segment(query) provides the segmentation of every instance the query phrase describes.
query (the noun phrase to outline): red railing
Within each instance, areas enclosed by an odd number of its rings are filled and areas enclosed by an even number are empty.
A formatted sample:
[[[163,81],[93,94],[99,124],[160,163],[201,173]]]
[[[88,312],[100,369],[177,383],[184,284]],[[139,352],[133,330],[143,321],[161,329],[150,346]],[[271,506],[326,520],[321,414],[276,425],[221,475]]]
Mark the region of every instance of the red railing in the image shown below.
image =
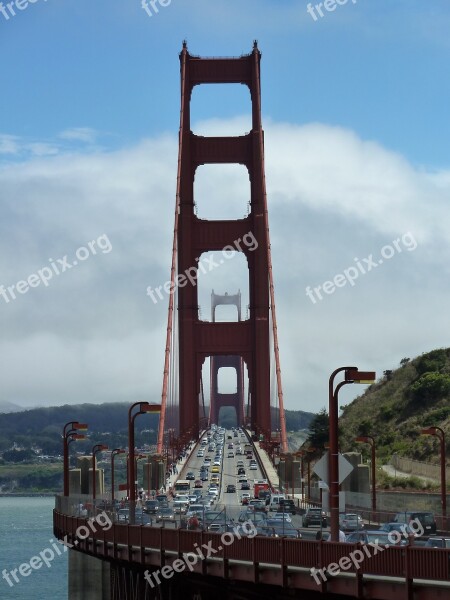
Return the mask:
[[[210,557],[226,560],[246,561],[255,565],[262,563],[277,566],[325,569],[330,565],[359,552],[360,561],[345,568],[345,572],[401,578],[408,580],[417,579],[448,583],[450,579],[450,550],[409,546],[380,548],[367,545],[363,553],[359,544],[353,544],[280,538],[244,537],[232,537],[231,533],[225,534],[144,526],[113,524],[108,531],[97,526],[93,531],[87,519],[72,517],[54,511],[54,533],[57,538],[66,540],[72,544],[77,540],[76,549],[100,556],[111,556],[134,562],[140,562],[134,555],[137,549],[147,552],[155,551],[162,555],[168,552],[179,554],[195,552],[198,547],[207,559],[207,546],[213,550]],[[83,540],[76,534],[82,532],[84,539],[88,529],[90,534]],[[444,591],[449,595],[444,597],[450,597],[450,587]]]

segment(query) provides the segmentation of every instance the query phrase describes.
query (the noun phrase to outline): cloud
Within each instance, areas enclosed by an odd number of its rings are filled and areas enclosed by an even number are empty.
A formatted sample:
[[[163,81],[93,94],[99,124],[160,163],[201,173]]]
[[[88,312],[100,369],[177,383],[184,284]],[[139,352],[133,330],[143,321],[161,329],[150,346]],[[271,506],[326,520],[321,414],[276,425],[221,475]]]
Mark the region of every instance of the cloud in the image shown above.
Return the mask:
[[[370,140],[363,140],[350,130],[318,123],[301,126],[267,121],[265,129],[266,173],[282,370],[286,407],[316,411],[327,403],[327,378],[333,369],[345,363],[379,372],[396,366],[401,358],[448,344],[448,250],[450,170],[429,171],[412,166],[405,158]],[[177,166],[177,138],[167,134],[117,151],[33,157],[0,168],[0,199],[3,211],[0,226],[0,283],[9,287],[66,254],[72,260],[78,248],[106,233],[112,245],[112,252],[95,256],[53,279],[50,285],[34,288],[7,305],[0,296],[1,353],[4,358],[0,370],[4,400],[22,405],[158,398],[161,390],[167,302],[152,303],[145,288],[161,285],[169,278]],[[364,276],[313,304],[305,294],[306,286],[318,286],[370,254],[378,256],[382,247],[410,231],[419,244],[413,252],[406,249]],[[247,210],[248,178],[236,169],[225,177],[214,173],[206,191],[218,209],[229,204],[231,189],[238,218]],[[212,288],[218,293],[249,289],[244,275],[226,281],[220,267],[202,281],[202,315],[209,315],[208,296]],[[212,121],[194,124],[195,131],[226,134],[241,124],[245,133],[246,116],[224,122]],[[0,139],[12,153],[21,151],[20,138]],[[346,390],[341,403],[346,402],[355,391]]]
[[[94,129],[86,127],[78,127],[64,130],[59,134],[59,138],[71,141],[77,141],[86,143],[91,144],[95,142],[97,138],[98,134]]]

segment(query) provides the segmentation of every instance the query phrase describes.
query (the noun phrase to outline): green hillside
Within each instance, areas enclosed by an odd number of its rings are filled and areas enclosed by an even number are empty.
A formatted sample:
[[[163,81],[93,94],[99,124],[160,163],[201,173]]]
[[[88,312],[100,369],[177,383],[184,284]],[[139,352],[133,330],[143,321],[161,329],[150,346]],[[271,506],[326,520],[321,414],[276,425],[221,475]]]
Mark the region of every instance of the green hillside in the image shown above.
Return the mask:
[[[439,444],[436,437],[419,435],[422,428],[439,425],[447,434],[447,456],[450,443],[450,348],[434,350],[411,360],[404,357],[399,368],[391,371],[385,371],[382,379],[368,388],[364,393],[347,406],[341,407],[342,415],[339,420],[341,448],[345,451],[354,450],[363,451],[367,457],[368,447],[364,444],[354,443],[354,437],[361,435],[371,435],[376,439],[377,456],[380,461],[387,462],[393,453],[420,461],[439,463]]]

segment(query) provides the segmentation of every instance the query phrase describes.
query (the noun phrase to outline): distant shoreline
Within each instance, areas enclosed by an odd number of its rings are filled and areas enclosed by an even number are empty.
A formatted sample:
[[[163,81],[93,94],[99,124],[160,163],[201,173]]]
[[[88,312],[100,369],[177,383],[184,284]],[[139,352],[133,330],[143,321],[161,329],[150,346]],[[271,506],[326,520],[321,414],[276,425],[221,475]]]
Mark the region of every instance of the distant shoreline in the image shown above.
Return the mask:
[[[58,494],[56,493],[58,492],[37,492],[33,493],[31,492],[25,493],[27,492],[17,493],[1,493],[0,491],[0,497],[53,497]]]

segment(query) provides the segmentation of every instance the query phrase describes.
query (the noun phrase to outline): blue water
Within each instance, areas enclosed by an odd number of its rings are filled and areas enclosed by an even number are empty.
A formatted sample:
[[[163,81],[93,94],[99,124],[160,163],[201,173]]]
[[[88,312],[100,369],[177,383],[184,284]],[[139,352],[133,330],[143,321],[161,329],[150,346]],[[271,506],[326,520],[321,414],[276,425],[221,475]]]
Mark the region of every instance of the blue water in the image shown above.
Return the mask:
[[[52,511],[54,507],[54,498],[18,498],[0,497],[0,600],[28,600],[32,599],[55,600],[67,600],[67,590],[68,554],[62,545],[56,544],[61,556],[51,544],[56,542],[52,532]],[[3,577],[4,568],[10,572],[39,555],[42,551],[48,557],[49,567],[44,564],[37,570],[30,567],[28,576],[23,576],[17,571],[18,583],[10,574],[12,588]],[[54,558],[50,560],[53,552]],[[21,568],[27,572],[27,568]]]

